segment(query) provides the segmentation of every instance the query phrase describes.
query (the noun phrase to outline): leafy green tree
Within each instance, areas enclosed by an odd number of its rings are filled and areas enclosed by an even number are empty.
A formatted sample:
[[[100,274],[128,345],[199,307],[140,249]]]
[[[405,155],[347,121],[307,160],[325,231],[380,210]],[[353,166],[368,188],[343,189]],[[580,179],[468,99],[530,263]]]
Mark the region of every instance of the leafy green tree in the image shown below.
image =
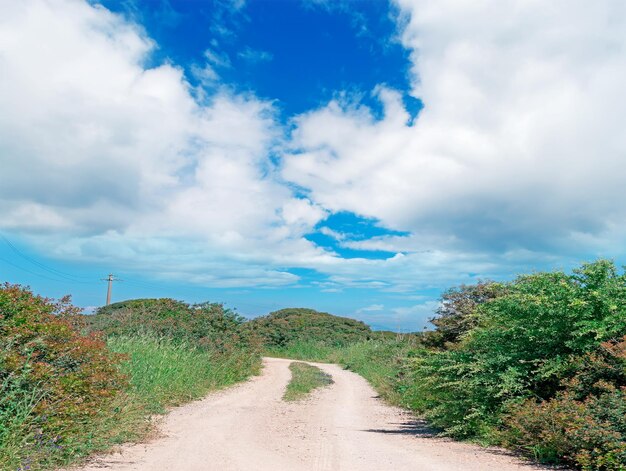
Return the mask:
[[[488,281],[482,281],[474,285],[463,285],[452,288],[443,293],[441,297],[441,303],[435,312],[435,316],[429,320],[437,329],[425,332],[422,338],[424,345],[439,348],[446,348],[459,341],[463,335],[476,326],[478,318],[476,314],[477,307],[503,294],[505,289],[503,285]]]

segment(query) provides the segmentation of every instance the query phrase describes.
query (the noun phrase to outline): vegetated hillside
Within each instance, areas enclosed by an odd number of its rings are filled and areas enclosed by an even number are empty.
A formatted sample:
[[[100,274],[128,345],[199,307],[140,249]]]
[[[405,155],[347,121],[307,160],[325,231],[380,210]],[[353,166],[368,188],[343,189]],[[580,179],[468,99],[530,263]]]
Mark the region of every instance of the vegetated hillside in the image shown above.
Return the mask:
[[[202,396],[209,390],[225,386],[245,379],[261,369],[260,344],[257,337],[244,328],[244,318],[218,303],[191,304],[167,298],[128,300],[100,308],[94,316],[87,316],[89,330],[103,332],[108,339],[108,345],[113,351],[126,354],[131,360],[123,365],[123,369],[129,376],[132,390],[142,398],[149,411],[162,412],[166,406],[174,405]]]
[[[222,353],[235,349],[239,350],[243,348],[255,349],[258,343],[252,333],[243,327],[245,319],[233,311],[218,303],[191,304],[167,298],[157,299],[135,299],[116,303],[100,308],[93,316],[86,316],[89,331],[102,331],[108,336],[124,336],[142,334],[155,337],[188,342],[199,348],[210,349]]]
[[[315,342],[330,346],[342,346],[353,342],[370,338],[372,334],[370,327],[360,321],[304,308],[288,308],[273,312],[266,316],[257,318],[248,322],[246,327],[260,337],[267,348],[282,348],[300,342]]]

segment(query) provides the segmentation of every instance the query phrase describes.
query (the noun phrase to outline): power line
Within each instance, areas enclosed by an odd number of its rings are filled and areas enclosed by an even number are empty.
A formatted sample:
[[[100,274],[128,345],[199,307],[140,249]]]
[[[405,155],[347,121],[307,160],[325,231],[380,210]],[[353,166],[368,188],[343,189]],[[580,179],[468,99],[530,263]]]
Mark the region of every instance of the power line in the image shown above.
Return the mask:
[[[65,279],[74,283],[89,284],[93,283],[93,280],[87,281],[80,281],[83,280],[87,280],[87,278],[80,277],[67,273],[61,271],[48,266],[36,260],[20,251],[7,237],[0,233],[0,236],[11,249],[14,252],[19,256],[40,268],[52,274]],[[5,260],[5,262],[17,267],[17,266]],[[33,271],[29,273],[36,274]],[[29,271],[28,270],[21,268],[25,271]],[[61,280],[53,280],[57,282]]]
[[[30,270],[13,263],[3,258],[0,258],[1,261],[18,269],[36,276],[49,280],[57,282],[66,282],[66,280],[58,279],[47,276]]]
[[[13,252],[30,263],[54,276],[54,278],[28,269],[23,267],[1,257],[1,261],[20,270],[38,277],[56,282],[67,283],[94,284],[96,280],[77,276],[51,267],[25,254],[20,250],[4,235],[0,232],[0,236]],[[107,292],[107,306],[110,302],[112,293],[112,283],[115,281],[123,281],[141,288],[156,290],[160,292],[171,290],[172,288],[140,280],[124,278],[124,280],[117,278],[111,273],[109,276],[101,281],[108,281]],[[198,290],[203,290],[201,286],[196,287],[182,286],[178,286],[175,291],[181,291],[198,296]],[[254,306],[254,303],[237,302],[240,305],[245,305]]]

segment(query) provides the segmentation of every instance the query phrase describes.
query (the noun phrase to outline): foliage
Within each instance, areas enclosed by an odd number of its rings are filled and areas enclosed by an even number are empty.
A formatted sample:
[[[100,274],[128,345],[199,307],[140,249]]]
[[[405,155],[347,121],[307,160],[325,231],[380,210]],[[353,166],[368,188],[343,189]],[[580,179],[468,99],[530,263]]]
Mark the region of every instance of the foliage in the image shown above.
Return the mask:
[[[127,337],[116,336],[109,339],[108,346],[114,352],[125,354],[128,359],[123,365],[123,370],[130,379],[129,394],[143,405],[151,413],[163,413],[168,406],[174,406],[204,396],[208,391],[218,389],[243,380],[260,370],[259,358],[242,349],[226,355],[195,346],[185,342],[176,342],[167,338],[158,338],[146,335],[135,335]]]
[[[218,304],[191,305],[168,299],[126,301],[102,309],[94,316],[79,316],[67,301],[57,303],[35,296],[23,288],[6,285],[0,291],[0,467],[50,466],[128,438],[134,430],[121,420],[132,416],[132,424],[145,423],[146,414],[202,395],[206,390],[237,382],[258,369],[260,345],[273,356],[339,363],[364,376],[389,402],[413,408],[449,436],[506,445],[548,462],[566,462],[586,470],[626,470],[626,277],[608,260],[586,264],[570,274],[559,272],[527,274],[509,283],[484,282],[447,291],[433,321],[435,331],[417,335],[377,334],[361,322],[307,309],[285,309],[249,322]],[[98,335],[99,329],[107,333],[110,352]],[[15,459],[29,454],[31,462]],[[75,401],[60,401],[67,396]],[[114,434],[116,420],[121,421]]]
[[[289,367],[292,375],[291,379],[282,398],[286,401],[294,401],[303,399],[315,389],[332,384],[333,382],[332,377],[317,367],[306,363],[296,362],[292,362]]]
[[[418,354],[422,349],[415,336],[409,335],[403,335],[390,338],[358,342],[347,346],[339,350],[336,358],[337,362],[362,376],[375,388],[382,398],[394,405],[407,406],[410,402],[409,398],[412,394],[412,384],[406,381],[405,369],[406,359]]]
[[[606,342],[594,353],[587,354],[577,362],[578,371],[573,378],[564,382],[564,388],[546,402],[530,399],[518,404],[513,404],[504,418],[506,426],[501,434],[506,445],[529,451],[544,461],[557,461],[561,457],[578,464],[584,469],[626,469],[626,337],[619,342]]]
[[[422,342],[427,346],[444,349],[458,342],[462,336],[476,326],[478,319],[476,313],[477,307],[503,294],[506,289],[503,285],[488,281],[484,281],[473,285],[463,285],[451,288],[444,292],[441,297],[441,303],[435,312],[435,316],[429,320],[437,329],[424,332],[422,336]]]
[[[42,298],[19,286],[3,285],[0,289],[0,469],[46,469],[69,463],[96,451],[102,451],[117,443],[140,438],[149,430],[150,414],[164,411],[166,407],[200,397],[210,390],[226,386],[258,372],[260,365],[259,348],[253,336],[242,330],[242,318],[218,304],[188,305],[174,300],[137,300],[104,308],[94,316],[83,316],[65,299],[58,302]]]
[[[560,457],[591,469],[619,469],[626,464],[620,451],[626,440],[622,416],[609,414],[603,405],[611,403],[614,410],[623,410],[624,364],[607,361],[606,351],[626,334],[626,276],[618,273],[612,262],[602,260],[583,266],[569,275],[561,272],[539,273],[519,277],[514,282],[495,287],[498,295],[476,305],[471,315],[474,325],[444,351],[430,351],[411,360],[407,373],[415,390],[412,407],[422,412],[431,422],[453,436],[493,441],[506,437],[505,442],[522,448],[531,446],[539,457],[549,459]],[[539,440],[533,437],[546,436],[539,452]],[[568,426],[568,420],[573,424],[582,423],[580,430],[574,425]],[[608,429],[610,437],[601,437]],[[564,427],[557,434],[555,427]]]
[[[244,320],[242,316],[218,303],[189,304],[171,299],[164,298],[160,299],[136,299],[113,304],[99,309],[95,315],[86,317],[90,331],[102,331],[108,336],[128,336],[143,334],[159,338],[167,338],[175,342],[183,342],[215,352],[228,353],[236,351],[244,347],[257,348],[257,343],[250,331],[242,328]]]
[[[0,289],[0,467],[37,466],[38,462],[61,462],[74,455],[84,453],[86,446],[77,446],[76,441],[89,442],[92,436],[91,424],[95,421],[105,421],[119,413],[116,400],[126,386],[126,377],[117,369],[122,357],[108,351],[103,340],[94,334],[82,335],[75,330],[68,318],[75,316],[77,311],[69,302],[69,297],[56,302],[34,295],[29,289],[14,285],[4,284]]]
[[[283,348],[299,342],[318,342],[330,346],[339,347],[357,341],[372,337],[372,331],[367,325],[359,321],[303,308],[288,308],[271,313],[266,316],[257,318],[247,323],[247,328],[261,337],[264,344],[267,348]]]

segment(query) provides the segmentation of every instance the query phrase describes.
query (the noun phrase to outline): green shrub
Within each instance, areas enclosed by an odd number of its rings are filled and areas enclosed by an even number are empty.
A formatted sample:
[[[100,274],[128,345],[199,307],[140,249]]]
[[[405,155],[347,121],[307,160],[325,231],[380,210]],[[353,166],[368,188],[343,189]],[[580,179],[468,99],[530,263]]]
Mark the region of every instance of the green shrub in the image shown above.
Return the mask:
[[[92,316],[85,316],[89,331],[102,331],[107,337],[116,336],[148,335],[158,338],[167,338],[173,341],[186,342],[199,348],[226,353],[244,348],[258,349],[258,343],[251,332],[243,328],[244,318],[233,311],[225,308],[222,304],[214,303],[190,304],[166,298],[160,299],[141,299],[125,301],[101,308]]]
[[[504,419],[505,426],[502,433],[503,442],[510,446],[529,451],[543,461],[556,461],[563,458],[585,469],[596,469],[617,470],[626,469],[626,337],[620,342],[606,342],[595,352],[586,355],[577,362],[577,373],[573,378],[564,382],[563,388],[555,397],[545,401],[529,400],[511,406]]]
[[[440,305],[435,312],[435,316],[429,320],[435,326],[435,330],[426,331],[421,334],[421,340],[424,345],[441,349],[451,347],[461,339],[470,330],[477,326],[478,318],[476,311],[479,306],[505,293],[506,289],[504,285],[489,281],[484,281],[476,284],[450,288],[441,295]]]
[[[108,351],[104,342],[96,335],[80,335],[68,319],[76,315],[76,309],[69,304],[69,298],[56,303],[43,298],[20,286],[5,284],[0,287],[0,465],[3,469],[25,465],[35,468],[42,462],[63,462],[72,456],[87,453],[86,448],[99,446],[89,442],[84,447],[76,446],[76,442],[91,436],[92,423],[118,414],[116,398],[126,387],[126,379],[118,368],[121,357]]]
[[[612,262],[602,260],[583,266],[570,275],[559,272],[522,276],[498,289],[498,295],[476,305],[472,313],[473,325],[445,350],[427,352],[411,360],[407,373],[414,390],[411,406],[451,436],[496,442],[506,436],[505,443],[532,451],[543,459],[565,459],[593,469],[621,469],[614,466],[626,466],[622,449],[626,438],[622,433],[622,419],[607,416],[609,410],[603,404],[611,404],[613,410],[623,411],[624,366],[619,356],[606,353],[622,344],[618,342],[626,333],[626,276],[618,273]],[[563,430],[569,422],[571,431]]]
[[[626,469],[626,390],[622,389],[587,398],[584,402],[573,399],[572,394],[566,391],[560,393],[553,399],[539,402],[528,400],[511,408],[510,413],[506,417],[506,429],[503,435],[503,444],[531,453],[536,458],[545,462],[558,462],[564,459],[585,469],[621,470]]]

